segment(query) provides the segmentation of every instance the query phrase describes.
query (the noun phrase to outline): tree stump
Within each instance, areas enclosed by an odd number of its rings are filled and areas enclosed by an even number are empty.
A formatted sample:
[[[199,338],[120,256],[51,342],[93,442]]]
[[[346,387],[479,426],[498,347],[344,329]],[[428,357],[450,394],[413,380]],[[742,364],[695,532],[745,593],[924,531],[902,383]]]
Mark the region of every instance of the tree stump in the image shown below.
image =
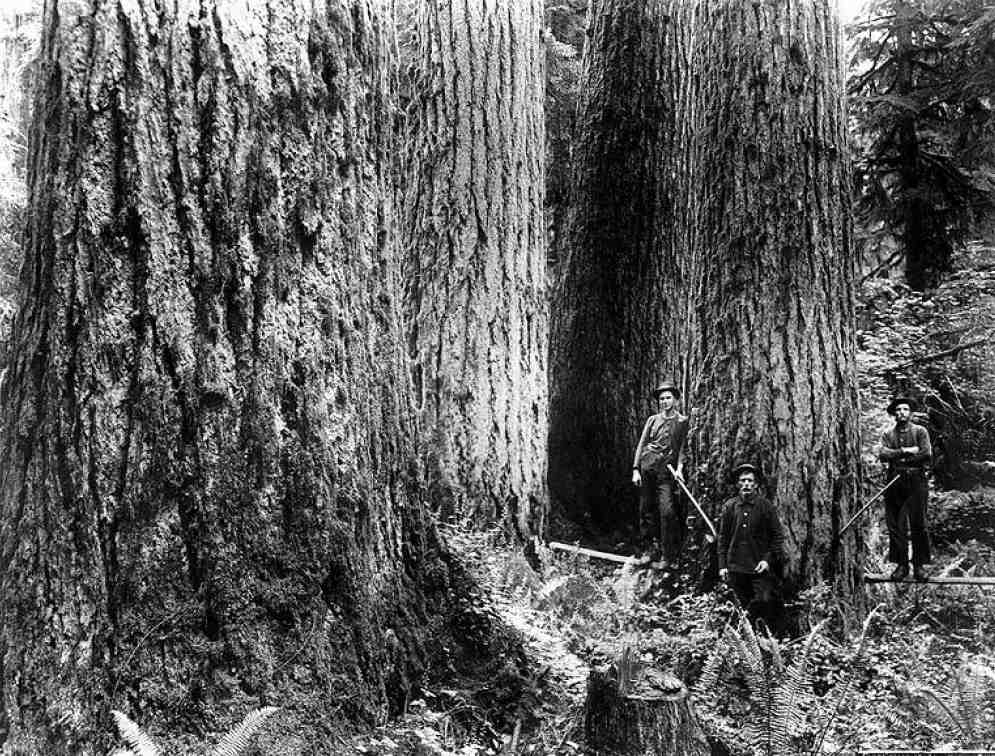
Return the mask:
[[[655,756],[659,754],[678,756],[706,756],[711,752],[707,741],[693,713],[686,686],[672,674],[652,668],[638,670],[624,692],[620,692],[618,669],[614,666],[592,670],[589,676],[585,712],[585,735],[590,752],[599,756]]]

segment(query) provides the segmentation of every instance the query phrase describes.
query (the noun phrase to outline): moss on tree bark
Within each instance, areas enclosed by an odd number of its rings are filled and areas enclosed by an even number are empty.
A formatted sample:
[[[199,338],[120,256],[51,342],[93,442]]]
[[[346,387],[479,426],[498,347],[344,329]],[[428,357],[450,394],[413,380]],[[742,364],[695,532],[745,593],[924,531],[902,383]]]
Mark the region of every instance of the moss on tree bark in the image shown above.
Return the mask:
[[[307,711],[306,726],[329,727],[342,716],[375,723],[399,708],[451,629],[449,607],[465,588],[459,569],[443,554],[421,500],[400,316],[399,258],[394,232],[389,29],[377,0],[149,3],[125,0],[46,6],[30,170],[30,209],[19,311],[3,390],[2,483],[0,487],[0,659],[4,749],[14,752],[103,753],[112,727],[108,710],[118,707],[154,730],[221,729],[253,706],[272,703]]]

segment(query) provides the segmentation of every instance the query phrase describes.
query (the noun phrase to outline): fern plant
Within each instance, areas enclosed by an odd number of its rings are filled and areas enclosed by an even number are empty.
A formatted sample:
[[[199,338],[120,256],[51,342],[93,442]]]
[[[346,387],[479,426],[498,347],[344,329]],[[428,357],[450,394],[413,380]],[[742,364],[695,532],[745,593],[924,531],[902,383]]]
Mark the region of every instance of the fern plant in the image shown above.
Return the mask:
[[[145,731],[124,713],[114,710],[112,714],[119,731],[121,738],[127,742],[131,748],[126,750],[118,749],[111,756],[161,756],[159,749]]]
[[[718,689],[724,670],[735,670],[741,674],[749,691],[750,714],[747,723],[736,732],[720,722],[711,721],[707,723],[715,735],[735,750],[772,756],[788,753],[816,756],[827,750],[827,736],[848,701],[856,680],[863,676],[867,665],[867,635],[873,619],[882,608],[880,604],[866,616],[857,641],[844,666],[848,673],[820,700],[813,691],[811,671],[816,643],[820,640],[824,620],[815,626],[792,656],[790,664],[786,664],[780,643],[768,633],[766,637],[759,637],[744,614],[739,614],[737,623],[728,625],[705,664],[693,692],[699,696]],[[806,732],[806,722],[814,723],[814,735],[809,746],[803,748],[797,739]]]
[[[253,739],[270,716],[277,711],[279,707],[264,707],[249,712],[241,723],[232,728],[210,752],[211,756],[241,756],[246,753]],[[124,713],[114,710],[112,714],[122,739],[126,741],[131,748],[115,750],[110,756],[161,756],[161,751],[148,734],[136,723]]]
[[[995,669],[981,660],[965,657],[955,671],[943,684],[936,688],[928,686],[914,686],[911,690],[927,701],[933,711],[938,713],[944,724],[951,725],[956,729],[960,746],[970,748],[995,746],[995,724],[991,714],[995,709]]]
[[[768,633],[765,637],[759,637],[745,614],[740,613],[736,624],[728,625],[705,664],[694,691],[699,696],[716,689],[726,668],[735,671],[742,676],[749,692],[750,715],[737,734],[717,722],[708,723],[718,737],[737,750],[744,750],[769,756],[798,752],[796,737],[801,731],[808,711],[814,706],[810,669],[813,644],[821,629],[821,624],[815,627],[806,638],[803,647],[795,653],[790,663],[786,664],[778,641]]]

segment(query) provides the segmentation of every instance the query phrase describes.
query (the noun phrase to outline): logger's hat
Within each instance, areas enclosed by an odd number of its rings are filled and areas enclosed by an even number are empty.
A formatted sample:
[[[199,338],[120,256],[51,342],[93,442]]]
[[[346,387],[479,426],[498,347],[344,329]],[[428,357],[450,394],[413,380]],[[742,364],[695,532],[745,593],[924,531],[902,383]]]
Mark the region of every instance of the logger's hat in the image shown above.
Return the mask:
[[[657,400],[663,392],[669,392],[673,394],[676,399],[679,399],[681,395],[680,389],[672,383],[668,382],[663,382],[656,387],[652,393],[652,397]]]
[[[748,463],[742,463],[734,468],[732,478],[736,481],[742,473],[748,472],[753,473],[758,482],[762,479],[762,475],[759,469],[755,465]]]
[[[918,403],[912,397],[906,396],[897,396],[888,404],[886,411],[891,415],[895,415],[897,407],[902,404],[905,404],[909,406],[910,410],[915,411],[919,410]]]

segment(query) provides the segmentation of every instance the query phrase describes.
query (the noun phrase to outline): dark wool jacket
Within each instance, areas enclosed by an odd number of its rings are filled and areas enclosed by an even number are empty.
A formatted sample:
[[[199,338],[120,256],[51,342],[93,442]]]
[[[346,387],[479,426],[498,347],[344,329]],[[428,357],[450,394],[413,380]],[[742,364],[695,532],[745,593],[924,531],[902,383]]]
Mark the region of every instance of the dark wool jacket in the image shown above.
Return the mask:
[[[760,560],[767,561],[773,570],[784,561],[784,532],[775,507],[759,492],[752,498],[752,504],[745,504],[738,495],[725,502],[719,523],[718,556],[719,569],[727,568],[731,571],[752,573]]]

